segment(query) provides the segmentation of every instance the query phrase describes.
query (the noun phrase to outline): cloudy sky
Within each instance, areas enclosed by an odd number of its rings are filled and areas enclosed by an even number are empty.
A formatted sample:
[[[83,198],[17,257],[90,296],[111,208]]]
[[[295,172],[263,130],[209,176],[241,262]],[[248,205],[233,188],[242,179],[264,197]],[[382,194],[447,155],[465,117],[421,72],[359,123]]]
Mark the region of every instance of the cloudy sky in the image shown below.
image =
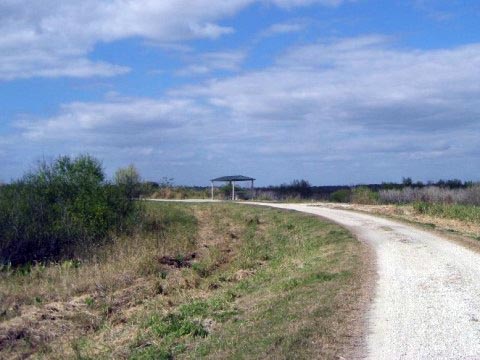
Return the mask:
[[[256,177],[260,184],[277,184],[303,178],[317,185],[393,181],[409,175],[416,180],[457,178],[480,181],[480,3],[476,1],[441,0],[249,0],[0,0],[0,181],[19,177],[42,159],[52,159],[61,154],[72,155],[88,153],[101,159],[109,176],[119,167],[135,163],[146,180],[174,177],[176,184],[206,185],[211,177],[240,174]]]

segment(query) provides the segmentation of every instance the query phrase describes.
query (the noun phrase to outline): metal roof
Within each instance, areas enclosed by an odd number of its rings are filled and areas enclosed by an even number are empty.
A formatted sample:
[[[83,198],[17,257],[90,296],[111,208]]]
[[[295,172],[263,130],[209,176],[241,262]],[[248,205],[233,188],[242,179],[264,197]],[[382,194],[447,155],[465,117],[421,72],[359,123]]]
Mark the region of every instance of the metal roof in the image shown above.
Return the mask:
[[[252,181],[257,180],[253,178],[240,175],[236,175],[234,176],[226,176],[220,177],[213,179],[210,180],[212,181]]]

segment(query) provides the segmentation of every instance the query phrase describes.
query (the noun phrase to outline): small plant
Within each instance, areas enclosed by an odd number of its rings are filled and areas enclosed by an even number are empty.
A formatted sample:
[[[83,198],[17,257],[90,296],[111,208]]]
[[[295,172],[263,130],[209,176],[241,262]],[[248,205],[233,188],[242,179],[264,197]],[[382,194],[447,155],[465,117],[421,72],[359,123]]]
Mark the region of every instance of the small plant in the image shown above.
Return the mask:
[[[201,262],[197,262],[197,263],[192,264],[192,268],[200,277],[204,278],[209,276],[210,275],[210,271],[207,265]]]
[[[32,265],[29,261],[28,263],[26,263],[17,268],[16,271],[17,273],[23,276],[29,275],[31,273],[32,269]]]
[[[74,350],[75,358],[81,360],[86,360],[90,358],[85,356],[84,357],[84,353],[87,348],[88,348],[89,344],[88,339],[84,337],[78,338],[71,342],[71,345],[73,352]]]
[[[79,260],[74,259],[72,260],[66,260],[61,263],[61,268],[64,270],[74,269],[78,269],[79,268],[81,263]]]
[[[188,304],[182,305],[179,309],[180,313],[185,317],[204,316],[207,314],[209,306],[206,302],[202,301],[195,301],[193,302]]]
[[[164,337],[172,337],[176,338],[188,335],[195,337],[205,337],[208,335],[208,331],[204,329],[201,323],[197,320],[193,320],[183,314],[171,313],[161,318],[156,315],[152,316],[149,322],[148,326],[157,336]]]

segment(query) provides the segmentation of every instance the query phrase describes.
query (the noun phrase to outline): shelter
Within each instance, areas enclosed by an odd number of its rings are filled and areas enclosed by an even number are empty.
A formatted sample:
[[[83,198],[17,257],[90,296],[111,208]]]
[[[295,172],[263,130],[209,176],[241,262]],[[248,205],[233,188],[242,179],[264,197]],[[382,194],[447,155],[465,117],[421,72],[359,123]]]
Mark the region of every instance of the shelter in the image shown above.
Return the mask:
[[[251,191],[253,196],[254,182],[256,179],[249,177],[248,177],[241,175],[235,175],[233,176],[226,176],[220,177],[213,179],[211,179],[211,195],[212,201],[214,198],[214,183],[217,182],[227,182],[231,184],[232,188],[232,200],[235,200],[235,182],[250,182],[251,184]]]

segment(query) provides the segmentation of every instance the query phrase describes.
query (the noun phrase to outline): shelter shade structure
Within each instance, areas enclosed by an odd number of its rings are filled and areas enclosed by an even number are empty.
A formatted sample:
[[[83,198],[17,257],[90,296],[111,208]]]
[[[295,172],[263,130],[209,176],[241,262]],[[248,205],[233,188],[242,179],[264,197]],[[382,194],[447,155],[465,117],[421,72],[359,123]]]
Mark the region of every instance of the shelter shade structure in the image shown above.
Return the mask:
[[[250,187],[251,195],[253,198],[254,182],[256,179],[249,177],[241,175],[237,175],[233,176],[226,176],[220,177],[213,179],[211,179],[211,198],[213,201],[214,197],[214,186],[215,182],[226,182],[230,184],[232,189],[231,200],[235,200],[236,199],[235,194],[235,182],[250,182]]]

